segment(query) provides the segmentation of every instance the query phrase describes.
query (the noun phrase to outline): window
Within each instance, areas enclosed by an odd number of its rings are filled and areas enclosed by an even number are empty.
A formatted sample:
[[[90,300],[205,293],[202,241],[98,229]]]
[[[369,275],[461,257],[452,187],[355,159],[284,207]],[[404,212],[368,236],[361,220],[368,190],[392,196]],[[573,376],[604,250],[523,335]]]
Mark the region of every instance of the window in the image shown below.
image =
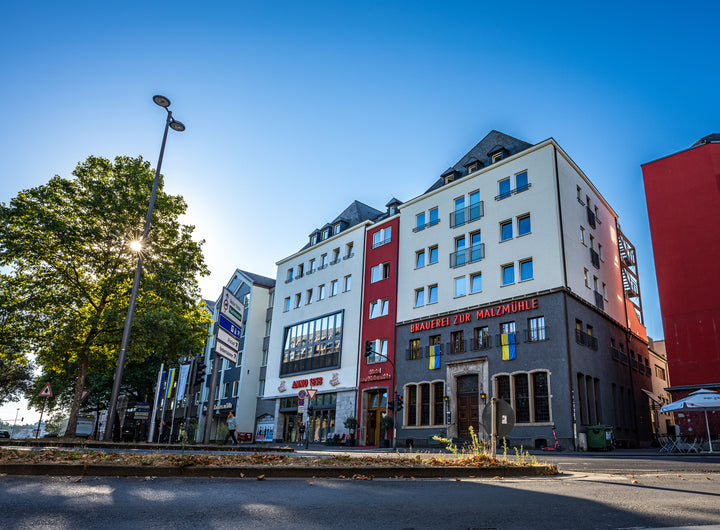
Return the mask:
[[[327,267],[328,266],[327,259],[327,254],[322,254],[321,256],[320,265],[319,269],[323,269]]]
[[[346,250],[344,258],[345,259],[351,258],[353,255],[353,242],[350,242],[346,244]]]
[[[300,306],[302,297],[301,293],[297,293],[295,296],[295,303],[294,307],[297,308]]]
[[[503,285],[510,285],[515,282],[514,275],[514,264],[510,264],[502,266],[502,279]]]
[[[508,334],[515,333],[516,329],[514,320],[509,322],[505,322],[500,324],[500,333],[503,334]]]
[[[429,292],[428,297],[428,304],[438,303],[438,286],[436,285],[431,285],[428,289]]]
[[[577,198],[578,202],[582,205],[584,205],[583,201],[582,200],[582,191],[580,187],[581,186],[577,186]]]
[[[294,270],[295,269],[291,268],[287,270],[287,276],[286,283],[289,282],[290,282],[293,280],[293,276]]]
[[[486,326],[474,328],[474,349],[479,350],[489,348],[490,344],[489,328]]]
[[[584,280],[585,286],[589,288],[591,286],[589,285],[588,270],[586,269],[584,269]]]
[[[451,353],[461,353],[465,351],[464,334],[462,330],[451,332],[451,343],[450,345],[451,349]]]
[[[458,297],[465,296],[466,292],[466,279],[463,275],[463,277],[457,278],[455,280],[455,297]]]
[[[332,230],[331,228],[327,228],[324,232],[323,235],[323,239],[328,239],[332,234]]]
[[[370,303],[370,310],[369,317],[370,319],[379,317],[384,316],[388,314],[389,306],[389,298],[384,298],[386,299],[377,300]]]
[[[231,383],[227,382],[223,384],[221,393],[220,398],[222,399],[230,396],[229,389],[230,391],[230,384]]]
[[[298,269],[297,278],[301,278],[304,274],[304,263],[302,263],[298,265]]]
[[[339,366],[343,326],[343,312],[338,312],[333,314],[321,317],[285,328],[284,335],[282,361],[280,369],[280,376],[311,370],[326,369]]]
[[[415,292],[415,307],[420,307],[424,305],[425,304],[424,299],[424,295],[425,293],[424,288],[420,288],[422,289],[416,289]]]
[[[313,245],[317,243],[318,239],[318,235],[316,234],[314,234],[311,238],[311,245]]]
[[[388,261],[387,263],[381,264],[371,268],[371,283],[373,283],[385,279],[389,278],[390,268],[390,264]]]
[[[340,249],[341,248],[335,248],[333,251],[331,264],[334,264],[338,262],[339,261]]]
[[[413,426],[417,424],[417,391],[418,387],[415,385],[409,385],[406,389],[406,394],[405,398],[406,404],[406,425],[413,425]]]
[[[429,259],[428,263],[431,264],[437,263],[438,259],[438,248],[437,246],[433,246],[428,249],[429,251]]]
[[[581,225],[580,230],[580,241],[584,246],[586,243],[585,234],[585,230]]]
[[[373,242],[372,249],[388,243],[391,241],[391,227],[387,227],[377,231],[373,235]]]
[[[598,278],[595,276],[593,276],[593,288],[594,292],[598,292],[599,291],[598,286]]]
[[[513,233],[512,220],[506,220],[508,221],[501,222],[500,225],[501,241],[505,241],[513,238]]]
[[[465,223],[465,196],[456,198],[454,202],[455,206],[454,217],[454,226],[459,226]]]
[[[604,261],[603,250],[602,244],[598,244],[598,255],[600,260]]]
[[[607,295],[607,287],[605,282],[603,282],[602,285],[602,295],[604,299],[604,300],[608,300]]]
[[[655,376],[660,379],[662,380],[666,380],[665,369],[659,365],[655,365]]]
[[[515,423],[551,422],[549,403],[549,373],[544,371],[528,373],[518,373],[511,375],[501,375],[495,376],[494,380],[497,397],[508,401],[515,411]]]
[[[491,163],[495,163],[501,161],[503,157],[503,153],[501,152],[497,152],[499,153],[494,153],[491,158]]]
[[[533,342],[546,340],[544,316],[529,318],[528,321],[528,336],[527,338],[528,342]]]
[[[424,230],[425,226],[425,212],[422,212],[416,216],[416,231]]]
[[[528,214],[517,218],[518,230],[518,236],[522,236],[531,233],[531,224],[530,215]]]
[[[482,244],[481,231],[470,234],[470,252],[469,261],[472,263],[480,260],[484,258],[484,247]]]
[[[527,170],[522,172],[515,175],[516,181],[516,192],[519,193],[525,191],[529,188]]]
[[[414,360],[422,358],[421,343],[420,339],[412,339],[409,341],[408,360]]]
[[[345,276],[344,281],[344,292],[350,291],[351,289],[351,275],[347,275],[349,276]]]
[[[324,299],[326,295],[326,291],[325,284],[323,284],[318,287],[318,300],[320,300]]]
[[[366,357],[366,364],[371,364],[379,362],[383,362],[387,360],[387,346],[388,342],[387,339],[378,339],[374,341],[373,352],[370,356]]]
[[[525,281],[533,279],[533,263],[532,259],[528,259],[520,262],[520,281]]]
[[[455,252],[454,265],[451,261],[451,266],[459,267],[465,265],[466,261],[466,255],[465,251],[466,245],[466,240],[464,235],[455,239]]]
[[[290,310],[290,297],[286,297],[284,303],[284,311],[286,311],[286,312]]]
[[[265,380],[260,380],[259,383],[259,389],[258,396],[262,397],[263,395],[264,397],[265,387]]]
[[[590,325],[586,325],[587,333],[588,336],[592,337],[593,335],[593,327]]]
[[[233,382],[232,392],[232,396],[235,397],[239,396],[238,395],[239,385],[239,380],[238,382],[237,380]]]
[[[479,191],[474,191],[469,194],[469,221],[473,221],[479,219],[483,214],[483,207],[480,200],[480,195]]]
[[[331,292],[330,296],[334,296],[338,294],[338,280],[333,280],[331,283]]]
[[[334,227],[334,234],[338,234],[340,232],[341,228],[341,223],[337,223]]]
[[[315,263],[315,259],[310,259],[309,261],[308,270],[308,274],[312,274],[316,270]]]
[[[429,226],[433,226],[437,224],[439,221],[439,214],[438,207],[434,207],[429,210]]]
[[[416,268],[420,268],[425,266],[425,250],[421,250],[416,252]]]
[[[477,273],[471,276],[470,283],[470,290],[471,294],[478,293],[482,291],[482,273]]]
[[[313,289],[308,289],[306,292],[306,305],[312,303],[313,299]]]
[[[503,199],[509,197],[511,194],[511,185],[510,178],[506,178],[498,182],[498,186],[499,194],[498,198]]]

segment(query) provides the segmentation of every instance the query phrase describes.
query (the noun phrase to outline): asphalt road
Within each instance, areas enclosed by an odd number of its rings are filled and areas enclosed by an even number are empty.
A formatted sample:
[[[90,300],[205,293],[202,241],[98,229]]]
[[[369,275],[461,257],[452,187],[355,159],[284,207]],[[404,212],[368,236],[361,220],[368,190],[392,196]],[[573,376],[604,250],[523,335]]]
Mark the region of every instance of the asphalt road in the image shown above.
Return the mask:
[[[551,478],[434,480],[390,479],[381,480],[301,479],[165,479],[74,477],[0,477],[0,527],[9,529],[154,528],[203,528],[342,529],[375,528],[401,529],[448,528],[651,528],[720,525],[720,474],[674,473],[622,475],[599,473],[573,473]]]

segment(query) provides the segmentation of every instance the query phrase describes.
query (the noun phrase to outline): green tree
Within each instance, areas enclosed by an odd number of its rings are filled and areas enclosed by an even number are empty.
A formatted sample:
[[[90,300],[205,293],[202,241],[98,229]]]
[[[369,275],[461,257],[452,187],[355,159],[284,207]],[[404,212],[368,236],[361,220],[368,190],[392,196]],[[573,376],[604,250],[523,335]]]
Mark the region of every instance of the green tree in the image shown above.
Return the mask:
[[[128,305],[137,257],[128,245],[142,234],[155,171],[142,158],[118,157],[112,162],[104,158],[90,157],[73,171],[74,178],[66,179],[56,176],[45,185],[22,191],[6,205],[0,203],[0,266],[10,270],[6,275],[23,322],[14,330],[25,354],[34,354],[46,378],[71,383],[70,416],[66,435],[74,435],[81,397],[88,374],[109,375],[115,365]],[[192,241],[193,226],[181,224],[178,219],[188,208],[182,197],[164,194],[162,179],[157,194],[150,233],[143,245],[144,266],[128,353],[128,363],[143,363],[150,358],[175,362],[180,355],[201,350],[209,319],[200,296],[197,277],[208,273],[201,250],[202,242]]]
[[[20,307],[22,300],[17,297],[14,283],[10,277],[0,276],[0,405],[10,401],[17,401],[31,386],[33,374],[33,366],[23,349],[22,336],[16,333],[17,328],[22,326],[23,316]]]

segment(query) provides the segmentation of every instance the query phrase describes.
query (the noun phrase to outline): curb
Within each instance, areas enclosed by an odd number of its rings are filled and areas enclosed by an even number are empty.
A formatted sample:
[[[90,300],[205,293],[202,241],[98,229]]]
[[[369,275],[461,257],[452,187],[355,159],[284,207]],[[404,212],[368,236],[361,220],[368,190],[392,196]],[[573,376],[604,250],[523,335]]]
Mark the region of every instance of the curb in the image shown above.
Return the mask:
[[[245,452],[295,452],[296,450],[288,446],[243,445],[239,447],[227,445],[223,446],[219,445],[171,444],[102,442],[85,440],[71,441],[50,441],[46,440],[8,440],[0,441],[0,449],[10,446],[15,447],[68,448],[91,449],[119,449],[134,450],[139,449],[160,451],[164,450],[175,451],[181,450],[192,451],[223,451],[232,452],[236,451]]]
[[[467,478],[522,477],[553,476],[557,473],[552,466],[545,465],[522,467],[481,468],[477,467],[420,467],[416,468],[368,466],[362,467],[252,466],[189,466],[185,467],[169,466],[139,466],[92,464],[19,464],[0,464],[0,474],[13,475],[90,476],[143,477],[211,477],[234,478],[257,478],[261,476],[268,478],[349,478],[357,477],[365,479],[380,478],[450,478],[463,477]]]

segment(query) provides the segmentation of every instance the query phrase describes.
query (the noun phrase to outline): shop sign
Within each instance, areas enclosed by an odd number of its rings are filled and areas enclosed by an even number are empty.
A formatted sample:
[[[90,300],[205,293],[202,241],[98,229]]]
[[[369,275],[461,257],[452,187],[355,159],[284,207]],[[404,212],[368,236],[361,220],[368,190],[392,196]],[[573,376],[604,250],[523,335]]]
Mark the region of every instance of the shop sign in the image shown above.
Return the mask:
[[[330,385],[335,386],[339,385],[340,383],[339,375],[336,371],[332,376],[329,382]]]
[[[292,384],[292,388],[304,388],[310,386],[321,386],[323,383],[323,377],[316,377],[315,378],[303,379],[294,380]]]
[[[532,298],[480,309],[475,312],[467,312],[437,319],[433,319],[410,325],[410,331],[411,333],[444,327],[452,325],[457,325],[467,323],[473,321],[473,313],[475,320],[481,320],[487,318],[496,317],[508,314],[537,309],[538,305],[537,298]]]
[[[363,383],[375,381],[388,380],[392,378],[391,374],[387,373],[382,373],[382,368],[373,368],[368,371],[368,376],[361,379],[362,384]]]
[[[281,381],[281,382],[278,387],[278,391],[281,392],[285,392],[287,389],[285,381]]]

